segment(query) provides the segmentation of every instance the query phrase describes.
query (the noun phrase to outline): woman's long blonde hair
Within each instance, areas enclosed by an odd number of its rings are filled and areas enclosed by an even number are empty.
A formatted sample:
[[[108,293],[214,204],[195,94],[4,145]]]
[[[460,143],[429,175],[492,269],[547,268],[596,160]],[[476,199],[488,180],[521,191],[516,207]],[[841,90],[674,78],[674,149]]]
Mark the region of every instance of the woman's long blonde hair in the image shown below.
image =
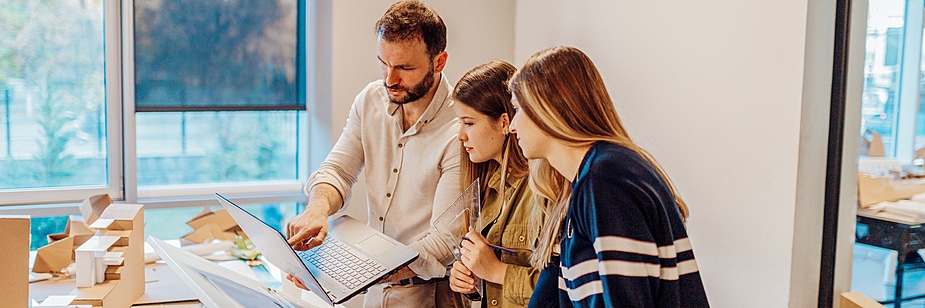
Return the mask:
[[[520,110],[546,134],[574,146],[588,146],[598,141],[610,142],[630,149],[637,153],[652,165],[662,177],[674,195],[674,200],[682,218],[688,217],[688,208],[677,192],[667,175],[651,155],[634,143],[623,126],[601,76],[590,58],[576,47],[558,46],[538,52],[530,57],[519,70],[515,72],[509,83],[512,94],[521,106]],[[539,198],[548,199],[549,206],[545,210],[546,221],[540,229],[537,247],[530,262],[534,267],[543,268],[549,263],[554,247],[559,241],[561,225],[568,211],[571,192],[571,184],[544,159],[530,159],[530,185]]]

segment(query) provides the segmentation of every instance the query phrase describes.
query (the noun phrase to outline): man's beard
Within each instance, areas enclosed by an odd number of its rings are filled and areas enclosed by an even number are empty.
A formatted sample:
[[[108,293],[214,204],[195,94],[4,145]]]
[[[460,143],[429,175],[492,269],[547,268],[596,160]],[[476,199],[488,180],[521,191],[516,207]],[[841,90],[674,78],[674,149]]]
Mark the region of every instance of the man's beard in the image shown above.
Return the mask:
[[[387,88],[393,90],[405,90],[406,96],[397,100],[390,95],[389,97],[391,102],[399,105],[413,102],[423,97],[430,89],[433,85],[435,79],[433,71],[429,71],[423,80],[419,83],[409,88],[402,87],[399,83],[390,87],[386,85]]]

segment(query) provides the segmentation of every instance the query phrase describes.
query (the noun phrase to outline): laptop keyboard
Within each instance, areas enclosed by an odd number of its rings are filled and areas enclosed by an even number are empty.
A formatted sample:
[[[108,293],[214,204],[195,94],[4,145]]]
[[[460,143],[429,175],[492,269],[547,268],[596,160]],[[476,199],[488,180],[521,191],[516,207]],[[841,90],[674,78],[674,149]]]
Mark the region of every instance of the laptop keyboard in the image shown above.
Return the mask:
[[[351,289],[356,287],[386,270],[376,262],[370,259],[353,254],[344,243],[332,237],[327,237],[321,245],[310,250],[298,252],[298,254],[303,261],[313,265],[344,285]]]

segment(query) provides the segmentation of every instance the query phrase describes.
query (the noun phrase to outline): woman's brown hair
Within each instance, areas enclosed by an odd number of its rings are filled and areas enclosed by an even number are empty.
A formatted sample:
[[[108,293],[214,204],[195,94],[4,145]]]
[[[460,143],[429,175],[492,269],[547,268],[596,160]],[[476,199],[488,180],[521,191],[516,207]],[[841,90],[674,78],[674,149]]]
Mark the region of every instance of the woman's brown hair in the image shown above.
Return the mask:
[[[499,121],[504,113],[511,119],[515,111],[511,102],[511,93],[507,86],[507,82],[516,69],[512,64],[496,60],[478,66],[464,74],[454,89],[452,96],[455,104],[462,104],[472,108],[476,111],[487,116],[494,121]],[[461,168],[461,188],[465,189],[472,182],[477,179],[481,179],[481,196],[485,196],[488,177],[503,165],[508,167],[502,171],[502,184],[509,174],[515,176],[525,176],[528,171],[527,161],[515,139],[507,132],[502,149],[502,159],[501,163],[490,160],[479,163],[474,163],[469,159],[464,147],[460,146]]]

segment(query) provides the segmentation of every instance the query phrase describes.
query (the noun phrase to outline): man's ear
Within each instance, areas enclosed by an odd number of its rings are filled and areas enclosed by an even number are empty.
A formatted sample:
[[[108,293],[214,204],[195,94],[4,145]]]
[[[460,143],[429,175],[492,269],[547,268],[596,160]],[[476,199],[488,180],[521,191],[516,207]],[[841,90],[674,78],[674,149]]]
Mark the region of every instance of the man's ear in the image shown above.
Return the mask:
[[[437,54],[434,59],[435,66],[434,67],[434,73],[441,73],[445,66],[448,55],[446,51],[444,51]]]

